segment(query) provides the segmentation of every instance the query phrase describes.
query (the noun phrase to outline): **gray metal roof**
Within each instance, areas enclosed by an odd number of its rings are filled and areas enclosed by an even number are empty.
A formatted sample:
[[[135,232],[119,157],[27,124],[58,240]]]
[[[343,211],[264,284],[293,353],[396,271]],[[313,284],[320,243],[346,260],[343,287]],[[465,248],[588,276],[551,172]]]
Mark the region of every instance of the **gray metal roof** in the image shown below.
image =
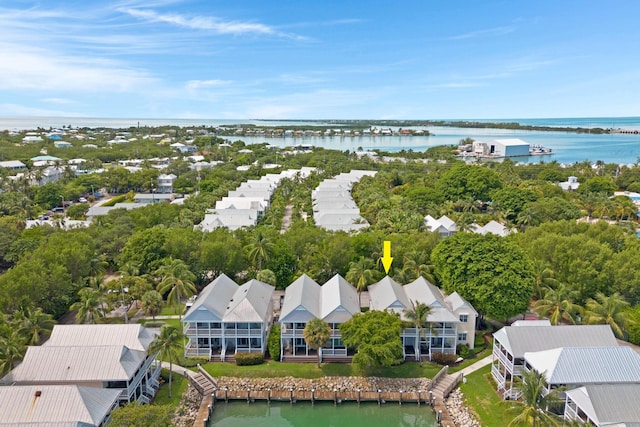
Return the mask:
[[[223,317],[223,322],[262,322],[266,321],[272,308],[272,294],[276,288],[263,282],[253,279],[238,288],[228,303],[225,313]]]
[[[125,381],[133,377],[136,371],[143,363],[146,357],[146,351],[132,350],[124,346],[79,346],[75,347],[67,346],[61,347],[49,345],[45,346],[29,346],[23,361],[2,379],[1,383],[46,384],[101,381]]]
[[[37,386],[12,386],[0,387],[0,426],[4,427],[13,426],[53,426],[57,427],[70,426],[99,426],[109,414],[120,395],[120,390],[95,388],[70,385],[53,385],[47,386],[39,385]],[[35,396],[38,391],[40,396]]]
[[[640,391],[640,384],[601,384],[597,385],[589,385],[575,389],[566,392],[567,396],[572,400],[599,426],[618,425],[630,427],[640,425]]]
[[[455,311],[462,308],[468,309],[470,315],[471,314],[478,315],[477,311],[474,308],[469,302],[456,292],[453,293],[445,297],[445,301],[450,305],[451,309]]]
[[[630,347],[621,346],[613,347],[566,347],[536,352],[527,352],[524,356],[528,364],[537,371],[544,373],[548,384],[576,384],[580,385],[598,383],[623,383],[640,382],[640,355]]]
[[[389,276],[386,276],[375,284],[368,286],[368,290],[371,303],[371,308],[375,310],[384,310],[391,309],[401,314],[404,309],[411,307],[411,303],[401,285],[396,282]]]
[[[183,322],[221,322],[230,300],[238,289],[239,285],[223,273],[204,288],[192,306],[187,312],[183,318]]]
[[[314,318],[321,318],[322,316],[320,307],[321,291],[320,285],[308,276],[304,274],[285,288],[285,296],[281,311],[280,318],[280,322],[307,322]]]
[[[343,323],[349,320],[355,314],[360,312],[358,296],[356,289],[341,276],[338,273],[321,287],[321,319],[329,323]]]
[[[609,325],[578,325],[566,326],[507,326],[494,333],[494,338],[498,341],[516,358],[523,358],[525,352],[534,352],[563,347],[614,347],[618,345]]]
[[[150,330],[139,324],[106,324],[104,325],[55,325],[50,337],[44,344],[46,346],[55,346],[59,347],[66,346],[125,346],[133,350],[145,351],[154,339],[155,335]]]

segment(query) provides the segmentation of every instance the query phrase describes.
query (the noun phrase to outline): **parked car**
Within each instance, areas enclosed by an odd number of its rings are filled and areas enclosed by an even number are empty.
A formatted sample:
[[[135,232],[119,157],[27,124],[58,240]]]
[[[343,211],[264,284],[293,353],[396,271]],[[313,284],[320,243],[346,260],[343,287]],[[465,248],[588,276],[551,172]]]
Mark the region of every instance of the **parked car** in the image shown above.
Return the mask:
[[[80,197],[78,200],[79,203],[86,203],[89,201],[84,197]]]

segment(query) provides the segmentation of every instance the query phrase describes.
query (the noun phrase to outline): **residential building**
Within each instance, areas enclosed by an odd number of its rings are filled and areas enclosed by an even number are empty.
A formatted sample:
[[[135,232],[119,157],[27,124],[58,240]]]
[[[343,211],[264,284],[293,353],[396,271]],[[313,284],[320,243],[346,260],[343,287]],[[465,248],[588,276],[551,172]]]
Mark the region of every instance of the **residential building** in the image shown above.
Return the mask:
[[[72,146],[72,144],[68,142],[64,141],[56,141],[55,140],[54,145],[56,148],[71,148]]]
[[[173,186],[175,181],[177,177],[175,174],[160,174],[157,179],[157,187],[156,192],[162,194],[170,194],[174,192]]]
[[[440,233],[444,237],[448,237],[452,235],[459,230],[455,222],[445,215],[442,216],[437,220],[430,215],[426,215],[424,219],[424,223],[426,227],[429,231],[434,232]]]
[[[18,426],[31,427],[104,427],[109,420],[110,413],[117,407],[120,394],[118,390],[106,389],[73,385],[37,385],[35,386],[8,386],[0,387],[0,427]]]
[[[4,384],[21,385],[74,385],[118,390],[119,394],[119,403],[136,402],[149,403],[159,387],[160,365],[155,354],[148,354],[148,349],[154,338],[151,331],[138,324],[126,325],[55,325],[50,339],[41,346],[29,346],[22,363],[6,375],[0,382]]]
[[[574,176],[569,176],[567,181],[558,183],[559,186],[565,191],[574,191],[578,189],[580,185],[579,181],[578,183],[578,178]]]
[[[265,352],[267,336],[273,320],[273,308],[272,295],[275,288],[263,282],[252,280],[240,286],[223,273],[206,286],[182,319],[185,334],[189,340],[185,350],[185,356],[206,356],[211,359],[224,361],[240,352]]]
[[[319,184],[312,193],[313,212],[315,224],[318,226],[331,231],[344,231],[346,232],[357,231],[370,225],[360,214],[359,209],[353,200],[351,194],[351,189],[353,184],[358,182],[365,176],[375,176],[376,171],[357,170],[353,170],[348,173],[342,173],[330,179],[325,180]]]
[[[542,393],[546,395],[555,389],[569,389],[592,384],[611,384],[640,383],[640,356],[633,348],[626,346],[617,346],[613,347],[563,347],[534,352],[528,352],[524,353],[525,369],[532,370],[543,374],[546,384]]]
[[[134,202],[137,204],[152,204],[164,202],[170,202],[174,198],[174,194],[158,193],[154,192],[152,193],[136,193],[134,196]]]
[[[538,321],[529,326],[527,321],[523,321],[514,326],[506,326],[494,333],[494,340],[492,358],[492,374],[497,384],[497,390],[502,393],[504,399],[516,399],[520,397],[520,393],[514,386],[515,377],[519,377],[525,366],[525,353],[538,352],[565,347],[614,347],[618,345],[609,325],[583,325],[561,326],[542,325]]]
[[[322,286],[304,274],[286,288],[284,300],[279,321],[281,328],[281,360],[283,361],[314,357],[320,352],[320,358],[326,357],[339,361],[350,361],[352,356],[342,341],[339,326],[360,311],[358,295],[356,289],[351,285],[340,275],[335,275]],[[318,350],[311,349],[304,339],[303,332],[306,324],[314,318],[321,319],[331,327],[331,334],[328,344]]]
[[[610,426],[627,427],[640,426],[640,389],[640,384],[595,384],[577,388],[566,392],[564,415],[565,420],[577,420],[589,425],[600,427]]]
[[[2,168],[14,171],[19,171],[26,170],[26,165],[22,162],[18,160],[12,160],[8,161],[0,161],[0,168]]]
[[[457,293],[447,296],[438,288],[422,277],[408,284],[402,286],[387,276],[379,282],[368,287],[370,299],[370,310],[389,310],[399,314],[401,319],[407,321],[406,311],[414,308],[415,304],[420,303],[430,306],[431,310],[427,318],[428,326],[421,331],[416,327],[408,327],[403,329],[401,337],[403,345],[403,357],[408,360],[417,360],[430,359],[434,353],[456,354],[457,344],[466,344],[470,348],[474,348],[475,332],[475,325],[477,313],[473,307]]]

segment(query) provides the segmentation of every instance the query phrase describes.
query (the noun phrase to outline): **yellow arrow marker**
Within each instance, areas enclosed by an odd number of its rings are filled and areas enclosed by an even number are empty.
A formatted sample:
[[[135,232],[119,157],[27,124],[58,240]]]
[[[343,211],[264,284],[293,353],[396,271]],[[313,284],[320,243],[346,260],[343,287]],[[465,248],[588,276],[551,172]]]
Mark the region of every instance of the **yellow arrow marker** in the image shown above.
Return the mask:
[[[393,260],[393,257],[391,257],[391,242],[389,241],[384,241],[383,252],[383,256],[381,259],[386,273],[388,274],[390,268]]]

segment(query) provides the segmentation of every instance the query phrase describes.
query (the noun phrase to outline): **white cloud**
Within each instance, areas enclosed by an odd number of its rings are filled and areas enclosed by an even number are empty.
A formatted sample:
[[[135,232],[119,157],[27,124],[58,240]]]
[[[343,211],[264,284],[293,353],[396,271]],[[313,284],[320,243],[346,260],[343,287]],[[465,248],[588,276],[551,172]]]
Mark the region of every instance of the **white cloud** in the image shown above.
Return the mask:
[[[152,10],[145,10],[129,8],[119,10],[122,12],[128,14],[136,18],[152,22],[161,22],[197,30],[209,30],[221,34],[230,34],[234,35],[247,34],[270,35],[278,35],[274,28],[258,23],[230,21],[224,21],[218,18],[202,16],[192,17],[187,17],[176,13],[160,14]]]
[[[477,38],[482,37],[492,37],[496,36],[505,35],[513,32],[517,29],[513,26],[502,26],[488,29],[473,31],[449,37],[448,40],[460,40]]]
[[[191,80],[186,83],[186,88],[189,90],[196,90],[208,88],[228,86],[228,85],[232,84],[232,81],[227,80],[213,79],[208,80]]]
[[[101,92],[121,92],[130,91],[154,83],[155,79],[145,72],[129,68],[116,61],[87,57],[56,54],[45,50],[26,46],[0,42],[0,58],[11,58],[0,62],[0,90],[31,90],[43,92],[63,90]]]

